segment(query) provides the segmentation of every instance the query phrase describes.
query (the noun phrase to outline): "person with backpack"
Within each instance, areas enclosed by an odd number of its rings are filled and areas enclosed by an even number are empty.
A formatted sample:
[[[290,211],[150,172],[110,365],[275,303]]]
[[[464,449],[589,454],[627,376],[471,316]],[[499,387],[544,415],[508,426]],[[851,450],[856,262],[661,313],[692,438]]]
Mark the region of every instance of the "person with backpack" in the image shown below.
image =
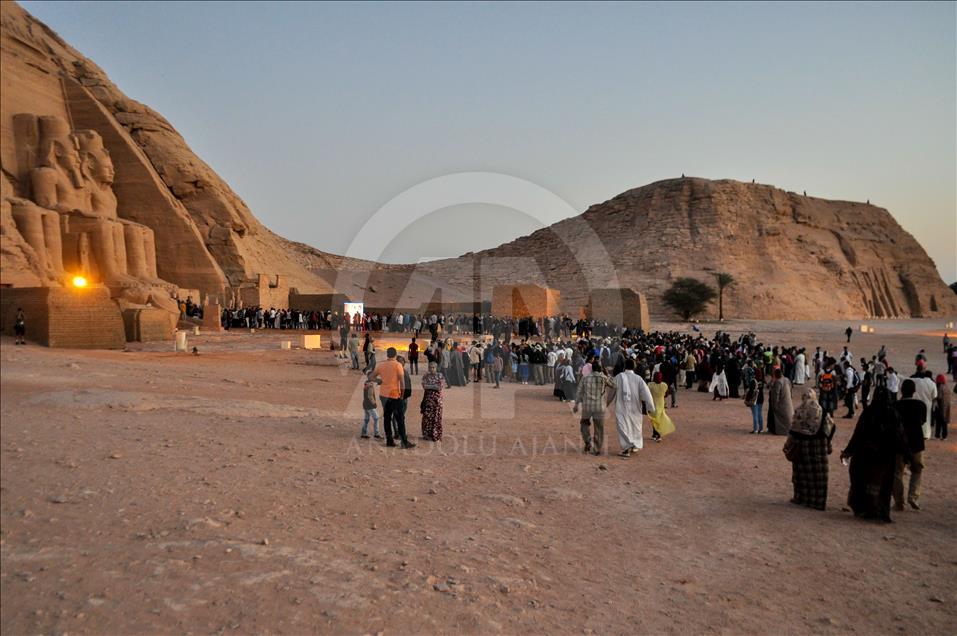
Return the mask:
[[[496,356],[496,352],[498,348],[497,343],[498,342],[487,345],[483,354],[483,361],[485,380],[489,384],[496,381],[494,369]]]
[[[861,384],[861,377],[858,371],[854,367],[850,359],[844,362],[844,405],[848,408],[848,412],[843,419],[849,419],[854,418],[856,397]]]
[[[818,383],[819,393],[818,400],[821,407],[830,417],[838,407],[838,375],[835,369],[836,360],[829,357],[824,360],[823,370],[818,374]]]

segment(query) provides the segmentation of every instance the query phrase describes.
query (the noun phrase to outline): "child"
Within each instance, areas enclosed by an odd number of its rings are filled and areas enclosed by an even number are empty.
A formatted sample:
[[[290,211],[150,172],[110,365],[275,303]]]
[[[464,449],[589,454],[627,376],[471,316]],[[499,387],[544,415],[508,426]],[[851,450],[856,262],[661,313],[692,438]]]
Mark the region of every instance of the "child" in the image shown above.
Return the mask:
[[[361,431],[361,438],[366,439],[370,438],[367,432],[370,416],[373,421],[374,436],[377,440],[382,438],[379,432],[379,420],[377,412],[377,404],[375,390],[376,383],[371,379],[371,371],[367,376],[364,386],[363,401],[364,419]]]

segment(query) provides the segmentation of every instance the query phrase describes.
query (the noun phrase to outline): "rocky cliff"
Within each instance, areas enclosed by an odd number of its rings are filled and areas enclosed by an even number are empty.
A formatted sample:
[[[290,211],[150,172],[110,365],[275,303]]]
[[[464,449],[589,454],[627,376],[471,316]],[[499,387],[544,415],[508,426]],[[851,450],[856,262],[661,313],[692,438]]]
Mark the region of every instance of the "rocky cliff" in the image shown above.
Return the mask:
[[[29,197],[29,183],[25,182],[23,160],[17,156],[13,121],[14,115],[58,116],[73,124],[72,128],[96,130],[103,138],[117,168],[114,186],[119,205],[119,216],[150,226],[156,234],[159,275],[182,286],[212,292],[255,279],[258,273],[282,273],[292,286],[315,291],[329,290],[324,281],[307,270],[286,247],[288,243],[270,232],[254,217],[246,205],[215,172],[192,152],[185,141],[161,115],[124,95],[99,68],[15,3],[5,1],[0,8],[0,59],[3,69],[0,96],[0,130],[2,145],[3,197],[16,196]],[[4,214],[2,243],[3,277],[6,284],[25,284],[43,279],[31,261],[31,256]],[[311,259],[324,260],[323,253],[312,252]],[[339,259],[327,259],[326,266],[333,266]]]
[[[652,315],[668,315],[660,296],[675,278],[689,276],[714,284],[713,273],[728,272],[738,281],[725,292],[725,316],[772,319],[814,319],[951,315],[957,314],[957,297],[947,288],[924,249],[885,209],[869,204],[808,197],[766,185],[696,178],[681,178],[657,182],[622,193],[609,201],[590,207],[583,215],[563,221],[499,247],[459,259],[430,263],[420,269],[453,284],[469,286],[475,259],[484,261],[482,287],[505,283],[516,278],[560,288],[563,308],[572,313],[587,302],[587,289],[602,285],[632,287],[648,294]]]

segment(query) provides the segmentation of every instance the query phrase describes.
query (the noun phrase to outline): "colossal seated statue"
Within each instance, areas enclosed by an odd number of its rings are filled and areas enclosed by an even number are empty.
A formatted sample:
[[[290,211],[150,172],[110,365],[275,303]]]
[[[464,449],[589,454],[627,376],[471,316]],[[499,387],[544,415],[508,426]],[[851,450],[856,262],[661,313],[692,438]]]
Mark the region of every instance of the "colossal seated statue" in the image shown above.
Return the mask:
[[[53,116],[16,115],[19,130],[26,130],[33,166],[29,171],[30,199],[10,198],[12,214],[16,228],[36,254],[36,261],[47,278],[55,281],[80,273],[93,282],[107,284],[113,297],[130,303],[157,305],[175,312],[175,303],[169,296],[173,286],[158,278],[154,234],[151,228],[118,217],[117,199],[113,190],[115,171],[110,155],[100,135],[94,130],[71,131],[69,124],[61,118]]]
[[[84,187],[84,177],[81,171],[81,163],[77,138],[70,132],[69,125],[59,117],[51,116],[38,117],[39,141],[37,152],[37,165],[30,175],[33,192],[33,199],[40,207],[65,213],[90,211],[89,191]]]

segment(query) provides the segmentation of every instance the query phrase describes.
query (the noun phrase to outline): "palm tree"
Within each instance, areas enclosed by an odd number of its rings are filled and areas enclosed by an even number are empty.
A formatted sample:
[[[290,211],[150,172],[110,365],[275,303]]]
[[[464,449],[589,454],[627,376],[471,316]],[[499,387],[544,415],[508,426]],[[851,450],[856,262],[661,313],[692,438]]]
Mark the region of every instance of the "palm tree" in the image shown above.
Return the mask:
[[[724,320],[723,311],[723,293],[726,287],[734,284],[735,280],[731,274],[722,272],[712,274],[715,276],[718,287],[719,307],[719,320]]]

